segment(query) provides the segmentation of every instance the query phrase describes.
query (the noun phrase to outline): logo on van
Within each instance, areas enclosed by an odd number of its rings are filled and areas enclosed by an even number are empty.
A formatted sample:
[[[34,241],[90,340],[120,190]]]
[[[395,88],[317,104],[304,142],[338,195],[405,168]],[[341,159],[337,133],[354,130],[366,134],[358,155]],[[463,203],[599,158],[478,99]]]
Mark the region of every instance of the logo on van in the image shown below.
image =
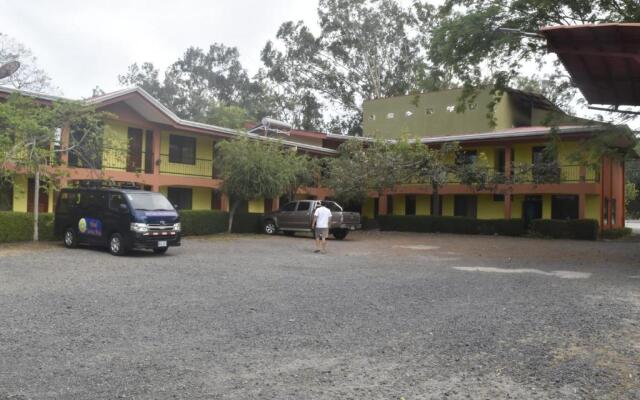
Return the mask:
[[[81,218],[78,223],[78,228],[81,233],[85,233],[87,229],[87,223],[85,219],[86,218]]]

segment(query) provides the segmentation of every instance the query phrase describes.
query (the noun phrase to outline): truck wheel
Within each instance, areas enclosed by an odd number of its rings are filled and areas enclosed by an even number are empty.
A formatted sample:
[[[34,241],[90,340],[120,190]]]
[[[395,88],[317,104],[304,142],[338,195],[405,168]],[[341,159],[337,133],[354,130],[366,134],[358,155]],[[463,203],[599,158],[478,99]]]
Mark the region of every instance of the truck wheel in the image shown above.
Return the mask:
[[[125,246],[122,235],[116,232],[112,234],[109,240],[109,250],[111,254],[117,256],[123,256],[126,252]]]
[[[78,244],[77,241],[77,235],[75,231],[75,229],[70,227],[65,230],[64,237],[64,243],[65,247],[70,248],[76,248]]]
[[[268,235],[273,235],[277,233],[277,227],[274,221],[272,220],[268,220],[263,223],[263,232]]]
[[[345,239],[349,232],[348,230],[344,229],[337,229],[332,232],[332,233],[335,239],[340,240],[341,240]]]

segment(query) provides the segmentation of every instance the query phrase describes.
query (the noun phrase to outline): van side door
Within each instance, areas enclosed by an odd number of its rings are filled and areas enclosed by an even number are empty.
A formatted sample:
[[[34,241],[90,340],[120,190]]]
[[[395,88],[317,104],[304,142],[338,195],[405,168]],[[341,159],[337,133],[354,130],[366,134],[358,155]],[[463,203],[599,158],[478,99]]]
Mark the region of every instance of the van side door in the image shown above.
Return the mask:
[[[99,244],[104,243],[103,230],[103,213],[106,205],[105,192],[93,190],[82,191],[82,196],[80,202],[80,206],[78,209],[78,234],[80,241],[88,243]]]
[[[109,192],[107,195],[107,204],[105,208],[103,229],[105,241],[109,239],[107,236],[114,232],[118,232],[124,235],[130,230],[130,226],[129,209],[123,193],[117,192]]]

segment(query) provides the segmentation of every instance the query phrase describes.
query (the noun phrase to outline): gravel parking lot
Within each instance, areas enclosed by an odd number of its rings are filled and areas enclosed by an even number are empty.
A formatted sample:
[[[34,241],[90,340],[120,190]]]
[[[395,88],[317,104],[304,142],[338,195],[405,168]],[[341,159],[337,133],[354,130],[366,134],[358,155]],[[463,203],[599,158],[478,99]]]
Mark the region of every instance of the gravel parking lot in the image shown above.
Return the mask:
[[[163,257],[141,252],[121,259],[95,249],[67,250],[57,244],[0,246],[0,399],[407,399],[559,399],[640,399],[640,247],[634,242],[587,242],[470,236],[363,232],[349,236],[345,242],[330,241],[328,255],[313,254],[313,241],[302,237],[222,236],[189,239]]]

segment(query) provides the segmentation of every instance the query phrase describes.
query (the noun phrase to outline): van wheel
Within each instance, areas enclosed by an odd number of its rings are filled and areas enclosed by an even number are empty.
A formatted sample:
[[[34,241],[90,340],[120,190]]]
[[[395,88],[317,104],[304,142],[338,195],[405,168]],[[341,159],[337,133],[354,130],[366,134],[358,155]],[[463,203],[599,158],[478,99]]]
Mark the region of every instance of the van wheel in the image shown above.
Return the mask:
[[[165,254],[167,252],[168,248],[169,247],[166,247],[162,248],[154,248],[153,251],[156,254]]]
[[[64,237],[64,243],[65,247],[70,248],[76,248],[78,244],[77,241],[77,235],[75,231],[75,229],[70,227],[65,230]]]
[[[344,229],[337,229],[332,232],[332,233],[335,239],[340,240],[341,240],[345,239],[349,232],[348,230]]]
[[[263,223],[263,229],[264,233],[269,235],[273,235],[277,233],[277,227],[274,221],[272,220],[268,220]]]
[[[118,233],[113,233],[109,240],[109,250],[111,254],[116,256],[120,256],[124,255],[126,251],[124,243],[122,236]]]

